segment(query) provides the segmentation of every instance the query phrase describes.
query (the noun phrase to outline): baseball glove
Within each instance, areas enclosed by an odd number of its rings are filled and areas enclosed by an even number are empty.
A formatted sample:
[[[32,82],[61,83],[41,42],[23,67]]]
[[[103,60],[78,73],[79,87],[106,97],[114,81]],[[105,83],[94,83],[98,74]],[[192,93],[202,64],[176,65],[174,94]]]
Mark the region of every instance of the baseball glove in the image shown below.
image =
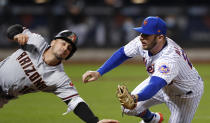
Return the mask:
[[[127,109],[134,109],[136,107],[137,101],[137,96],[131,95],[128,91],[127,87],[124,85],[118,85],[117,90],[117,96],[122,106]]]

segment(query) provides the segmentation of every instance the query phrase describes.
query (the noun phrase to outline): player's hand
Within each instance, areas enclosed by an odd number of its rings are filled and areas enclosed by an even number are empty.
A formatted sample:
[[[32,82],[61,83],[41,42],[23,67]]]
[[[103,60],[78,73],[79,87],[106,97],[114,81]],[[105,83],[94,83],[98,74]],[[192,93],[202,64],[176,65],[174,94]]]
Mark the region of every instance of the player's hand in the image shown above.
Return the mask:
[[[98,123],[119,123],[119,121],[110,119],[105,119],[98,121]]]
[[[21,34],[23,33],[19,34],[18,34],[14,36],[14,40],[18,42],[20,46],[21,45],[25,45],[27,42],[29,38],[26,34]]]
[[[96,71],[87,71],[87,72],[83,74],[82,79],[84,83],[85,83],[89,82],[94,81],[101,77],[100,73]]]

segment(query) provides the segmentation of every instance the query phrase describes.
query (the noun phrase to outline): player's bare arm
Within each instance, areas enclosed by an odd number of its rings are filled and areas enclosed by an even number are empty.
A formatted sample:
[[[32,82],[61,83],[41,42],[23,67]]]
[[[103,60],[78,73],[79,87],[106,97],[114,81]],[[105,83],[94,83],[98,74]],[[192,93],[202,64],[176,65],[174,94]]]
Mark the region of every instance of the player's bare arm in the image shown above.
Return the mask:
[[[18,45],[25,45],[27,42],[29,38],[26,34],[23,34],[21,33],[14,36],[14,41],[16,41],[20,44]]]
[[[83,78],[82,78],[84,83],[97,80],[100,77],[104,74],[110,71],[116,67],[121,64],[128,59],[132,57],[130,57],[126,56],[124,52],[124,47],[122,47],[114,53],[100,68],[96,71],[87,71],[84,75],[83,73]]]
[[[101,76],[99,72],[95,71],[87,71],[87,72],[83,74],[82,79],[84,83],[85,83],[98,80]]]

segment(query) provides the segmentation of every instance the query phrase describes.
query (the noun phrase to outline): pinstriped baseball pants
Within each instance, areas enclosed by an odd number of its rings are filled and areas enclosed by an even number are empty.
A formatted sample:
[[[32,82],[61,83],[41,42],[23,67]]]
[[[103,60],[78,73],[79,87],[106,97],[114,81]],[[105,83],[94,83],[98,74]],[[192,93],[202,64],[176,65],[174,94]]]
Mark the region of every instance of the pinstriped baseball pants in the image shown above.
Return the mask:
[[[194,92],[184,95],[180,96],[176,95],[170,95],[170,96],[163,91],[165,90],[161,89],[155,96],[154,95],[151,99],[139,102],[138,101],[137,107],[133,110],[124,109],[124,112],[125,114],[134,116],[138,115],[145,110],[150,108],[152,106],[160,104],[165,103],[169,109],[171,113],[169,121],[169,123],[191,123],[197,108],[202,96],[203,92],[203,87],[201,87],[200,91],[195,94]],[[133,90],[131,94],[136,94],[143,88],[148,84],[143,82]]]

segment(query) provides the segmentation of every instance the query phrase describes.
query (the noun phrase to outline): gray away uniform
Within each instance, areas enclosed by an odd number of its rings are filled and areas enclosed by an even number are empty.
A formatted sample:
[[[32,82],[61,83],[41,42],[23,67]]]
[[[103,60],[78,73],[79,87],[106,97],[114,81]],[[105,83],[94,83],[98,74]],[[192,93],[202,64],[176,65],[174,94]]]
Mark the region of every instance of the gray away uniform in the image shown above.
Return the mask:
[[[64,71],[63,65],[62,63],[56,66],[50,66],[46,64],[43,60],[43,54],[49,46],[42,36],[38,35],[39,34],[32,33],[27,29],[22,32],[29,36],[27,44],[21,49],[19,49],[0,63],[0,108],[10,100],[16,98],[20,95],[38,91],[51,92],[55,94],[64,101],[71,99],[71,100],[68,104],[68,112],[75,109],[78,103],[85,101],[81,98],[80,98],[76,89],[73,85],[70,79]]]

